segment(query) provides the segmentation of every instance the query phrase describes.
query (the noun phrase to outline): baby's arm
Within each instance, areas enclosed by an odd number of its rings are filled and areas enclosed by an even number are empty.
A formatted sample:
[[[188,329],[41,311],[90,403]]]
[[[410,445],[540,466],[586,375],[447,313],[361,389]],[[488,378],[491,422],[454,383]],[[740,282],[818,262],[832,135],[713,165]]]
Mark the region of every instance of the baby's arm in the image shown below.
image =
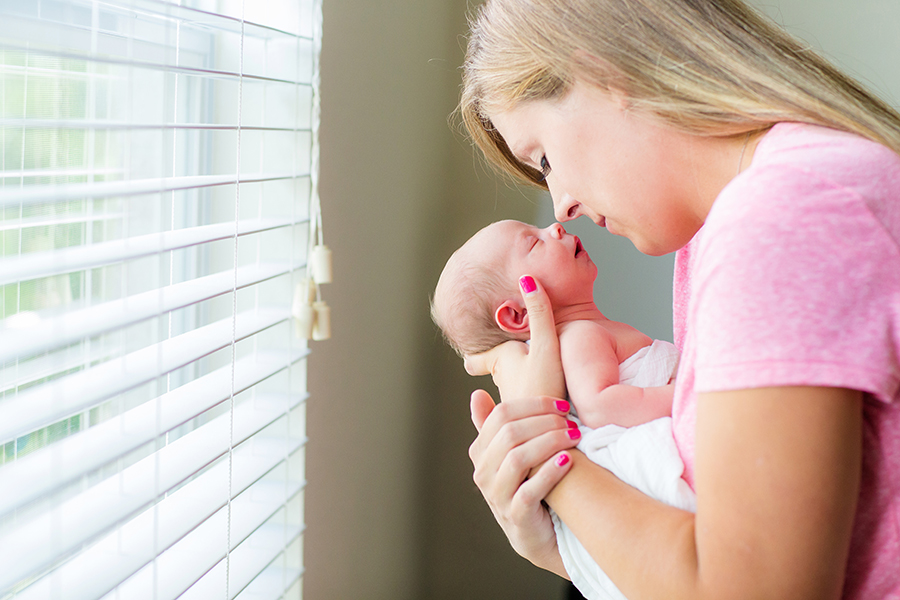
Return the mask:
[[[619,384],[619,364],[615,348],[615,340],[612,334],[598,324],[588,321],[577,321],[566,325],[560,333],[560,346],[563,369],[570,399],[574,405],[583,424],[592,428],[613,424],[628,427],[648,422],[661,417],[671,415],[673,385],[650,388],[642,388]]]

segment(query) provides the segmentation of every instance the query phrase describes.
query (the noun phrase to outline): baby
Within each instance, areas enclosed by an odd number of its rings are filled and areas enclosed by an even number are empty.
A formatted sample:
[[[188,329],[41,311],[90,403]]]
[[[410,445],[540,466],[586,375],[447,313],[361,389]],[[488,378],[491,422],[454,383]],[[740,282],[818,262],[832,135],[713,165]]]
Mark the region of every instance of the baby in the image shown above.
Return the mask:
[[[451,256],[440,277],[432,303],[432,317],[452,347],[462,356],[483,352],[509,340],[529,340],[528,316],[518,287],[518,278],[525,273],[539,280],[550,298],[559,339],[563,370],[569,399],[583,425],[578,449],[596,463],[651,497],[684,510],[695,510],[695,495],[682,478],[683,466],[671,432],[672,381],[678,362],[678,350],[669,342],[657,341],[631,327],[605,318],[593,302],[593,284],[598,271],[579,240],[557,224],[542,229],[516,221],[500,221],[481,230]],[[567,526],[550,510],[560,555],[572,581],[588,600],[626,600]]]
[[[568,233],[557,223],[542,229],[520,222],[508,220],[491,224],[480,231],[451,256],[439,279],[432,304],[432,316],[451,346],[462,356],[480,353],[509,340],[529,340],[528,316],[518,288],[518,278],[526,273],[541,281],[550,299],[560,343],[561,358],[569,398],[579,419],[586,426],[593,429],[610,424],[629,427],[671,415],[672,387],[670,383],[678,361],[677,349],[667,342],[655,341],[629,325],[609,320],[600,311],[593,301],[593,284],[598,271],[577,237]]]

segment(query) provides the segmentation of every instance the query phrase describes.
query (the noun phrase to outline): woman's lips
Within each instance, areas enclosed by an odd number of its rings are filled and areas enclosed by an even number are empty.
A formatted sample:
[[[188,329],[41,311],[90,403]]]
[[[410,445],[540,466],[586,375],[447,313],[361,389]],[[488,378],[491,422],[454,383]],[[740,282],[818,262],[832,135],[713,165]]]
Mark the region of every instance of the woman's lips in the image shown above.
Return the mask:
[[[606,218],[602,216],[601,215],[596,222],[597,225],[601,227],[606,227]]]

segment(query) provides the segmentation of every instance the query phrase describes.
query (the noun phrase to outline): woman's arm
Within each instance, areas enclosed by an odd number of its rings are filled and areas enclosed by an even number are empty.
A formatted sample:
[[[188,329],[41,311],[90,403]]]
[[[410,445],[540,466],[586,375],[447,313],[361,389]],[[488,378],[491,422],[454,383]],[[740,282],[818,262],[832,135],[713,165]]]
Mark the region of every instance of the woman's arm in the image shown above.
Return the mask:
[[[692,600],[742,598],[838,598],[841,592],[860,477],[862,426],[861,393],[831,388],[772,388],[700,395],[698,410],[695,480],[699,507],[696,515],[663,505],[625,484],[572,449],[564,452],[573,458],[565,467],[554,469],[551,459],[538,472],[542,477],[525,482],[529,471],[566,448],[562,425],[540,420],[542,415],[552,414],[552,404],[540,405],[546,399],[510,404],[504,411],[493,411],[470,449],[477,484],[516,550],[536,564],[557,572],[558,553],[539,500],[545,497],[611,578],[629,598],[684,598]],[[547,327],[534,319],[536,304],[550,305],[541,290],[525,296],[533,330]],[[502,360],[492,365],[502,371]]]
[[[695,480],[698,503],[696,515],[675,509],[646,497],[578,454],[571,472],[545,498],[628,598],[741,599],[764,598],[815,599],[840,598],[861,472],[862,413],[860,392],[839,388],[766,388],[699,395]]]

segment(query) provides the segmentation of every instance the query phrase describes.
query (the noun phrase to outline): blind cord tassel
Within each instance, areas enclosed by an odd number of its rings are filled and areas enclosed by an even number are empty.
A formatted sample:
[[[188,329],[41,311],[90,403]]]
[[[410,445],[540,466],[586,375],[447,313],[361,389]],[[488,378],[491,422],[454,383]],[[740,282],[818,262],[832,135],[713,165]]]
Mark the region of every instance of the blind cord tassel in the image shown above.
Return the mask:
[[[330,308],[321,297],[319,285],[331,282],[332,274],[331,252],[325,245],[317,245],[310,256],[311,276],[296,285],[292,306],[292,312],[295,336],[299,339],[319,341],[329,339],[331,335],[331,315]]]
[[[307,270],[307,275],[295,288],[292,308],[295,336],[299,339],[320,341],[331,338],[331,317],[330,308],[321,297],[320,286],[332,282],[332,252],[324,243],[321,209],[317,194],[314,194],[312,200]]]

